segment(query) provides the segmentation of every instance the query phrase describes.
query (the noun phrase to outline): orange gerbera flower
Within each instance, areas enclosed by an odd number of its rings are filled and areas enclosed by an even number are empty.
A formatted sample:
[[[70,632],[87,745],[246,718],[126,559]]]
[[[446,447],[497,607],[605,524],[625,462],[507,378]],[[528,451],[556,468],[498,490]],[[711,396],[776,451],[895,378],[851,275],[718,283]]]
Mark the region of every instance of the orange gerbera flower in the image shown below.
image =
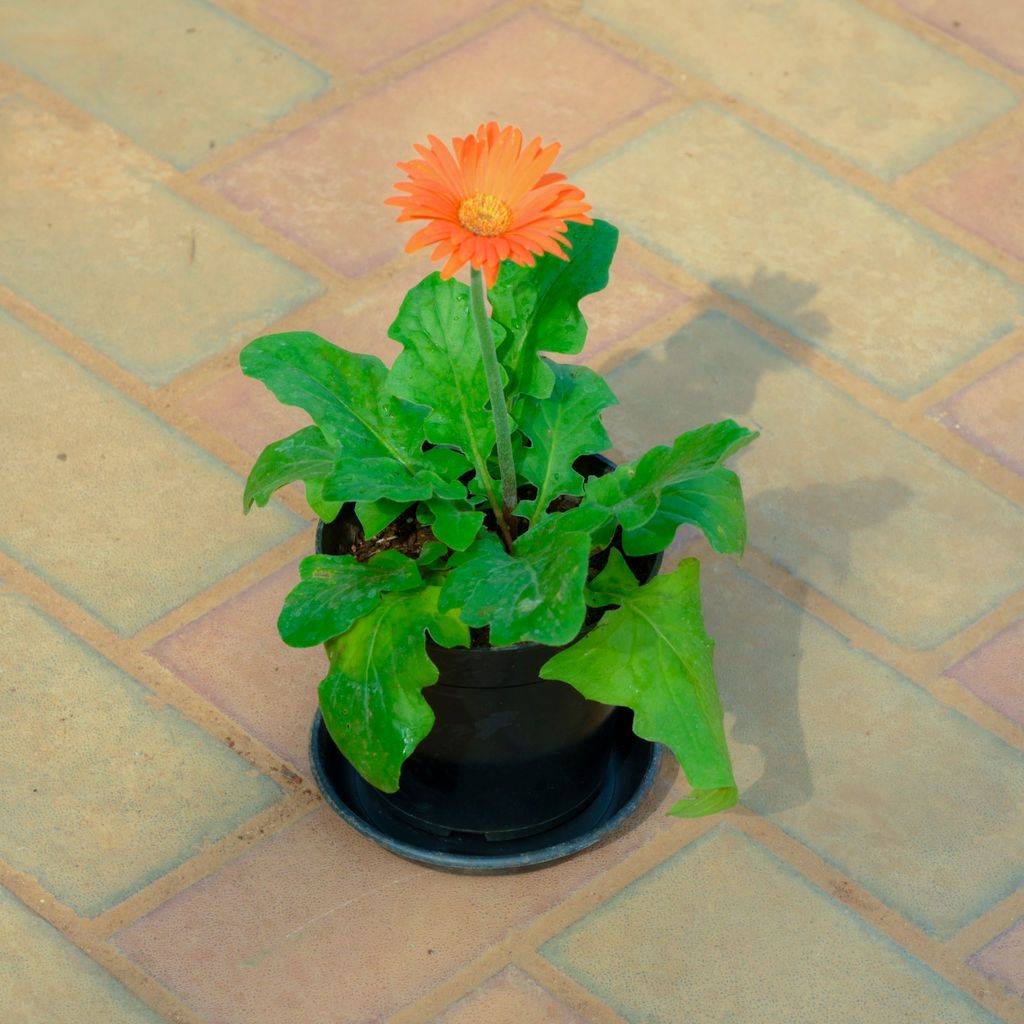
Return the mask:
[[[495,122],[480,126],[475,135],[453,139],[451,152],[437,137],[428,136],[429,147],[415,145],[422,159],[397,164],[410,178],[393,186],[408,195],[390,197],[385,203],[403,208],[397,221],[424,220],[431,222],[414,234],[406,246],[406,252],[437,244],[431,258],[436,261],[448,257],[440,276],[447,280],[466,263],[484,272],[488,288],[494,284],[502,260],[509,259],[518,264],[532,266],[536,256],[547,252],[567,260],[562,247],[570,245],[565,235],[568,222],[593,223],[586,214],[591,209],[581,189],[567,183],[565,175],[547,172],[561,147],[556,142],[544,148],[537,137],[524,148],[522,131],[512,125],[501,129]]]

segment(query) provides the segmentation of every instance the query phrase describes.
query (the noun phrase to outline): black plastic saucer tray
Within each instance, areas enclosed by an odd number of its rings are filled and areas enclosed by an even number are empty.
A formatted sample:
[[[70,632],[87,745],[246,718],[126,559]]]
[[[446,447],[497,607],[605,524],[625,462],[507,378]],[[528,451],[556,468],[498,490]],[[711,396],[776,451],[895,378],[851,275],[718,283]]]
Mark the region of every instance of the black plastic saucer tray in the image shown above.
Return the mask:
[[[390,813],[385,804],[373,795],[377,792],[358,775],[331,740],[318,709],[314,718],[310,746],[310,761],[319,788],[334,811],[360,833],[399,856],[432,867],[462,874],[491,874],[520,872],[562,860],[594,845],[621,827],[637,808],[656,778],[661,756],[660,746],[635,736],[624,717],[605,779],[594,800],[577,816],[545,832],[519,839],[490,841],[481,836],[461,832],[443,838],[418,829]]]

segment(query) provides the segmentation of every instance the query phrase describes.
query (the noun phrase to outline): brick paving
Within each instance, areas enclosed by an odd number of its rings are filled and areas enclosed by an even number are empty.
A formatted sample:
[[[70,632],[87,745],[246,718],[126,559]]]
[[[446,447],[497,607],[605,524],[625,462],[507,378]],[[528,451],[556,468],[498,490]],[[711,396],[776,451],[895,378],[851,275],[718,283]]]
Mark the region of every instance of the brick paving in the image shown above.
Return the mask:
[[[728,1022],[1024,1024],[1024,111],[1024,4],[1018,0],[461,0],[448,4],[306,0],[0,1],[0,420],[9,478],[0,498],[0,1018],[4,1024],[724,1024]],[[631,829],[574,860],[523,876],[465,879],[396,860],[340,823],[316,795],[304,751],[323,654],[284,648],[273,622],[314,532],[298,486],[247,519],[240,514],[242,479],[262,445],[302,423],[236,370],[240,345],[267,329],[310,328],[353,350],[394,358],[385,330],[403,294],[427,269],[382,203],[413,140],[465,132],[492,118],[565,143],[561,166],[624,235],[608,291],[585,301],[593,329],[581,360],[605,372],[622,403],[607,416],[618,455],[627,457],[705,421],[731,415],[763,433],[739,459],[750,511],[750,548],[740,564],[716,557],[689,531],[672,550],[705,559],[705,596],[742,804],[718,818],[684,822],[663,813],[686,784],[668,763]]]

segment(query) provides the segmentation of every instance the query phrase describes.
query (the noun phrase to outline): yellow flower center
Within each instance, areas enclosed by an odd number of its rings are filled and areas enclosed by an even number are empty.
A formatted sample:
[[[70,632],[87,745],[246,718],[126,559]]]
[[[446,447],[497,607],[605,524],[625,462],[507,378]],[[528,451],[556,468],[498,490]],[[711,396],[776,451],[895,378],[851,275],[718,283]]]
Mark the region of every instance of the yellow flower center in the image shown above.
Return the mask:
[[[500,235],[510,227],[512,220],[512,212],[506,203],[492,194],[476,194],[462,201],[458,213],[459,222],[463,227],[477,235],[492,237]]]

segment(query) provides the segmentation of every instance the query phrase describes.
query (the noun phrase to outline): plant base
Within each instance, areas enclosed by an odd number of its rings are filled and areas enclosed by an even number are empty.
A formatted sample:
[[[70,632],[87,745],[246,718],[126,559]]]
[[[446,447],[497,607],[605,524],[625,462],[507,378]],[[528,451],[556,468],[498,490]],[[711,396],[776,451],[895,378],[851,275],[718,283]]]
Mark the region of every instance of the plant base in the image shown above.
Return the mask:
[[[659,745],[637,738],[631,730],[629,712],[620,714],[613,753],[601,784],[594,798],[576,815],[543,832],[518,839],[489,840],[478,834],[453,832],[445,837],[423,830],[395,815],[349,764],[331,740],[318,709],[313,720],[309,760],[319,788],[334,811],[360,833],[401,857],[440,869],[467,874],[515,873],[559,861],[590,847],[620,828],[636,810],[655,780],[661,757]]]

